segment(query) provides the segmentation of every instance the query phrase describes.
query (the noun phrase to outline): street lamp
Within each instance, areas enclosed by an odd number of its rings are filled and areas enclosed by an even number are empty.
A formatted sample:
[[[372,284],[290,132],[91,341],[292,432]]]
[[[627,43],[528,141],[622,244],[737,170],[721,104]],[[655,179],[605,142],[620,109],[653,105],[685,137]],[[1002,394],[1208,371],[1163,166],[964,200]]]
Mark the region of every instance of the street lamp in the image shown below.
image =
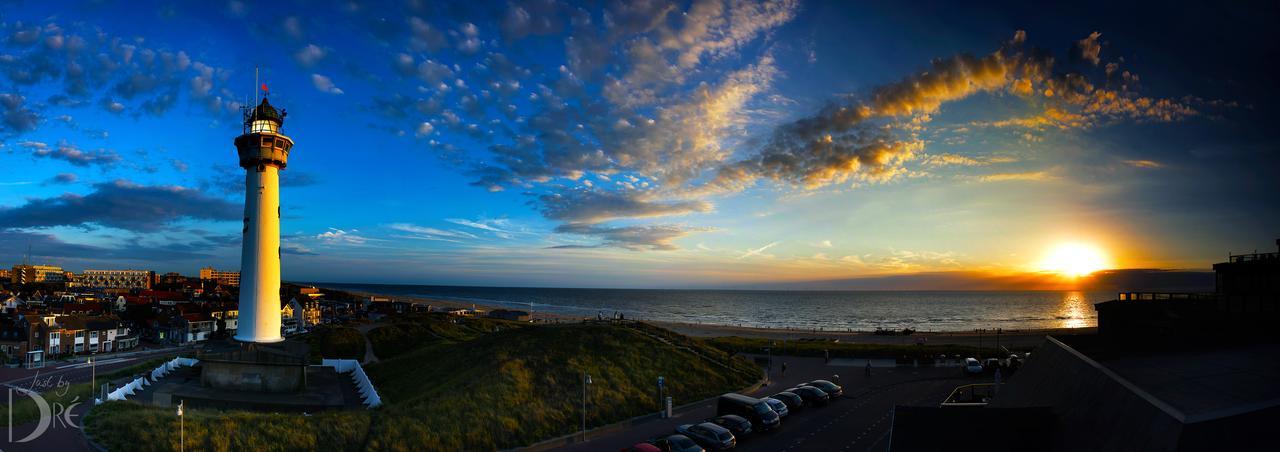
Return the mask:
[[[94,358],[92,353],[88,360],[88,361],[91,366],[91,395],[95,400],[95,404],[97,399],[96,390],[96,363],[93,358]]]
[[[180,452],[185,450],[185,445],[184,420],[184,401],[180,401],[177,411],[177,415],[180,420]]]
[[[582,410],[582,424],[583,440],[585,443],[587,436],[586,420],[587,416],[587,402],[588,386],[592,383],[590,375],[584,371],[583,374],[583,387]]]

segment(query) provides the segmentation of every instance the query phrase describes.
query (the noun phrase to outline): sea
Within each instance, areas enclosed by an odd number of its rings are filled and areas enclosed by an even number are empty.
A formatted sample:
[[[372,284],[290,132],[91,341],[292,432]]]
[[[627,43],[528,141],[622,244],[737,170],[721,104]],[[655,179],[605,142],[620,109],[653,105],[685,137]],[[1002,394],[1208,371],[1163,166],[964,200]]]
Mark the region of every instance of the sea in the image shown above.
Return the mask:
[[[579,317],[613,316],[618,313],[628,319],[782,329],[834,331],[874,331],[878,329],[929,331],[967,331],[998,328],[1010,330],[1094,327],[1097,321],[1093,304],[1115,298],[1115,292],[1052,291],[817,291],[536,288],[327,283],[313,283],[319,287],[380,294],[389,296],[430,298],[514,309]]]

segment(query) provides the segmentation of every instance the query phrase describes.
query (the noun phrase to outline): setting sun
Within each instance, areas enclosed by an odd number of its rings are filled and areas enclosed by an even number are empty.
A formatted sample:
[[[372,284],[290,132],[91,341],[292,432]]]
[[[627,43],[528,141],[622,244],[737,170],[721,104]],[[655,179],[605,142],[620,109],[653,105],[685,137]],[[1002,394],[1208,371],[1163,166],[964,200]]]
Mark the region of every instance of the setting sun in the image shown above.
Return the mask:
[[[1039,267],[1044,271],[1054,272],[1065,276],[1078,277],[1084,276],[1107,267],[1106,257],[1102,251],[1094,245],[1078,243],[1064,243],[1056,246],[1048,252]]]

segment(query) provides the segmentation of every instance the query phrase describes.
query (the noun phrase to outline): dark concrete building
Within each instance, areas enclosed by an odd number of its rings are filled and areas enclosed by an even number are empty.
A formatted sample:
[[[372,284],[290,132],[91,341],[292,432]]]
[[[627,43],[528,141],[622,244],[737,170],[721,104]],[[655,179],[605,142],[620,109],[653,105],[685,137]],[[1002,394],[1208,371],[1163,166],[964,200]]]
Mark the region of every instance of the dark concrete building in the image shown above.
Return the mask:
[[[1126,292],[1114,300],[1097,304],[1099,334],[1048,338],[995,395],[974,407],[896,408],[890,450],[937,450],[950,443],[937,433],[965,428],[970,438],[999,437],[1003,440],[980,443],[983,450],[1270,450],[1273,426],[1280,422],[1280,329],[1274,327],[1280,308],[1280,252],[1230,255],[1228,261],[1214,265],[1217,283],[1215,293]],[[1010,439],[1007,428],[1015,426],[1021,431]]]

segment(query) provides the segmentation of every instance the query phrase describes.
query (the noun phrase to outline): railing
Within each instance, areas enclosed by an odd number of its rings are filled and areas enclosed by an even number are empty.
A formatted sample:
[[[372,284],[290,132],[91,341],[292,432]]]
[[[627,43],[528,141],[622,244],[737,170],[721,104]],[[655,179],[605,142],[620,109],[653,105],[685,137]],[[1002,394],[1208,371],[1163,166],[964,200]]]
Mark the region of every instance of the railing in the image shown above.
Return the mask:
[[[1215,294],[1181,292],[1120,292],[1117,299],[1121,301],[1146,301],[1169,300],[1186,300],[1211,301],[1217,299]]]
[[[959,386],[947,397],[941,405],[943,407],[978,407],[985,406],[995,395],[998,390],[995,383],[983,383],[981,384],[972,384]]]
[[[1273,252],[1271,253],[1257,253],[1237,255],[1229,255],[1229,263],[1243,263],[1261,261],[1271,261],[1280,260],[1280,252]]]

